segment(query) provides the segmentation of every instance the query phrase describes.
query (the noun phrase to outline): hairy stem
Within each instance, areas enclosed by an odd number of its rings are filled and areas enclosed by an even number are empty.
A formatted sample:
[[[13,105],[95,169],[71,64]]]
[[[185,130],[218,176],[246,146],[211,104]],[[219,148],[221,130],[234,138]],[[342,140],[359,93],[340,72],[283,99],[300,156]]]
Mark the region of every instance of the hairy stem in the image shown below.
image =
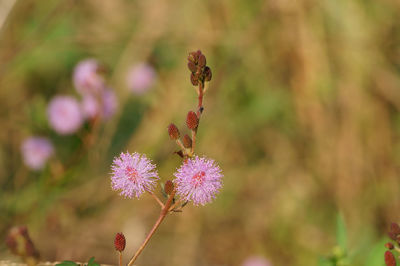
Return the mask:
[[[169,210],[173,202],[173,199],[175,195],[176,191],[174,190],[170,195],[161,212],[159,217],[153,226],[153,227],[142,244],[129,262],[127,266],[132,266],[133,264],[146,246],[153,235],[158,228],[169,212]]]

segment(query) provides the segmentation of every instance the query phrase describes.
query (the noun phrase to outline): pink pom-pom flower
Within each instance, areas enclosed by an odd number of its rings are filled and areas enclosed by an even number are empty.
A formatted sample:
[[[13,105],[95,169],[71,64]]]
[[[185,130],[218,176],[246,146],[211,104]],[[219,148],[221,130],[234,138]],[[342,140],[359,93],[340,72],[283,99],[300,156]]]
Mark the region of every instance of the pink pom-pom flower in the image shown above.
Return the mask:
[[[156,187],[156,182],[159,178],[156,170],[156,166],[152,164],[150,159],[145,156],[135,152],[132,154],[128,153],[121,153],[120,156],[115,158],[113,162],[112,169],[112,175],[111,179],[112,185],[113,190],[120,190],[120,195],[129,198],[135,197],[138,198],[146,191],[151,191]]]
[[[177,193],[183,200],[192,201],[194,205],[204,205],[211,202],[216,196],[222,186],[222,176],[221,170],[214,160],[203,158],[197,157],[188,160],[179,168],[175,174],[176,178],[174,181]]]

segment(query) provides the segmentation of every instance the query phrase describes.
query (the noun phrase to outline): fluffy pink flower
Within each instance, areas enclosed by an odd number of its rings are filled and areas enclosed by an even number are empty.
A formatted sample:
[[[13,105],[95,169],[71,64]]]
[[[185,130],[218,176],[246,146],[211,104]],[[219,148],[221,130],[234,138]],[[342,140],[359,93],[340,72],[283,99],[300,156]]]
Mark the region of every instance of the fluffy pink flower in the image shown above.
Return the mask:
[[[37,137],[30,137],[23,141],[21,148],[24,164],[30,168],[34,170],[38,170],[42,169],[45,165],[47,161],[52,155],[54,153],[54,149],[52,144],[47,138]]]
[[[268,260],[261,256],[250,256],[252,257],[248,257],[242,264],[242,266],[272,266],[270,262]]]
[[[68,96],[56,96],[50,101],[47,111],[48,115],[48,119],[51,127],[58,133],[64,135],[71,134],[77,131],[81,126],[83,122],[83,116],[81,112],[80,106],[78,102],[75,98]]]
[[[77,64],[74,70],[73,77],[73,82],[76,89],[81,95],[90,94],[97,94],[103,89],[104,85],[104,81],[103,77],[99,73],[99,69],[100,67],[98,62],[94,59],[86,59]]]
[[[151,65],[144,63],[140,63],[140,64],[133,66],[129,71],[127,77],[127,85],[132,92],[136,94],[143,94],[148,91],[153,84],[154,84],[156,77],[156,73],[154,69]]]
[[[158,174],[156,170],[156,166],[144,155],[136,153],[131,154],[127,152],[128,153],[121,153],[120,156],[115,158],[113,162],[112,169],[112,175],[111,179],[112,185],[113,190],[120,190],[120,195],[130,198],[134,196],[137,198],[146,191],[152,191],[156,184],[156,180],[159,179]]]
[[[190,159],[181,166],[174,175],[177,177],[174,181],[178,195],[184,200],[191,201],[196,205],[204,205],[212,201],[222,186],[222,182],[221,180],[223,176],[219,167],[212,159],[201,158],[197,157]]]

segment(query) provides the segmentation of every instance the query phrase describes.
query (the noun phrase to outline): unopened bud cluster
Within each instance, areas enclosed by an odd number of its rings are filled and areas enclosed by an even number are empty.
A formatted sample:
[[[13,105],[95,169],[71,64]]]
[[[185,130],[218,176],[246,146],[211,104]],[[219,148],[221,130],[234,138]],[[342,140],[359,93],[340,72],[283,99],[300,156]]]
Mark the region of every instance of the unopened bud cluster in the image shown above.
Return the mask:
[[[195,86],[196,86],[200,83],[198,82],[210,81],[212,77],[212,73],[210,68],[206,65],[206,58],[199,49],[198,51],[189,53],[188,60],[188,67],[191,72],[191,83]]]
[[[398,250],[392,242],[385,243],[385,247],[389,250],[387,250],[384,255],[385,264],[388,266],[396,266],[396,261],[395,257],[392,252],[392,250]],[[391,223],[390,232],[389,230],[388,236],[396,243],[399,248],[400,246],[400,226],[396,223]]]

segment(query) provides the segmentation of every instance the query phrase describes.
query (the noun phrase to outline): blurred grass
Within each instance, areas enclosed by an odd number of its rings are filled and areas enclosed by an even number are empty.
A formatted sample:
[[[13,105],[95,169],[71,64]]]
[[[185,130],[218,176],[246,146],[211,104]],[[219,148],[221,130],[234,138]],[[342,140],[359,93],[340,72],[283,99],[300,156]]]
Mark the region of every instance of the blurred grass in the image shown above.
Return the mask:
[[[199,130],[198,152],[218,161],[225,173],[224,189],[213,204],[199,209],[189,205],[184,213],[169,217],[138,262],[143,265],[237,265],[251,254],[263,254],[276,265],[317,265],[319,257],[331,255],[336,244],[336,216],[342,212],[347,231],[347,247],[352,265],[383,265],[383,239],[389,221],[398,221],[399,197],[400,21],[400,4],[394,0],[375,1],[283,0],[249,1],[240,0],[200,1],[131,0],[41,1],[16,1],[0,30],[0,229],[0,238],[4,238],[7,228],[17,224],[27,224],[45,260],[86,260],[92,256],[103,263],[117,263],[112,244],[114,233],[124,231],[128,240],[127,250],[133,252],[155,219],[157,208],[148,196],[139,201],[123,200],[110,190],[109,167],[112,157],[124,150],[146,152],[157,162],[163,181],[167,180],[180,162],[172,153],[176,148],[168,139],[166,128],[171,121],[183,128],[186,111],[194,108],[196,99],[185,64],[188,51],[202,49],[214,73],[205,100],[205,110]],[[81,136],[59,137],[48,128],[45,113],[48,100],[57,93],[75,95],[71,79],[73,68],[78,61],[93,56],[108,66],[111,86],[117,91],[120,103],[118,115],[102,126],[96,144],[88,150],[81,150]],[[20,141],[32,134],[47,135],[55,142],[58,157],[41,173],[31,173],[21,164]],[[125,75],[131,64],[147,60],[156,66],[158,78],[155,88],[145,96],[131,96],[125,85]],[[0,257],[10,256],[1,243]],[[78,151],[78,160],[68,161]]]

